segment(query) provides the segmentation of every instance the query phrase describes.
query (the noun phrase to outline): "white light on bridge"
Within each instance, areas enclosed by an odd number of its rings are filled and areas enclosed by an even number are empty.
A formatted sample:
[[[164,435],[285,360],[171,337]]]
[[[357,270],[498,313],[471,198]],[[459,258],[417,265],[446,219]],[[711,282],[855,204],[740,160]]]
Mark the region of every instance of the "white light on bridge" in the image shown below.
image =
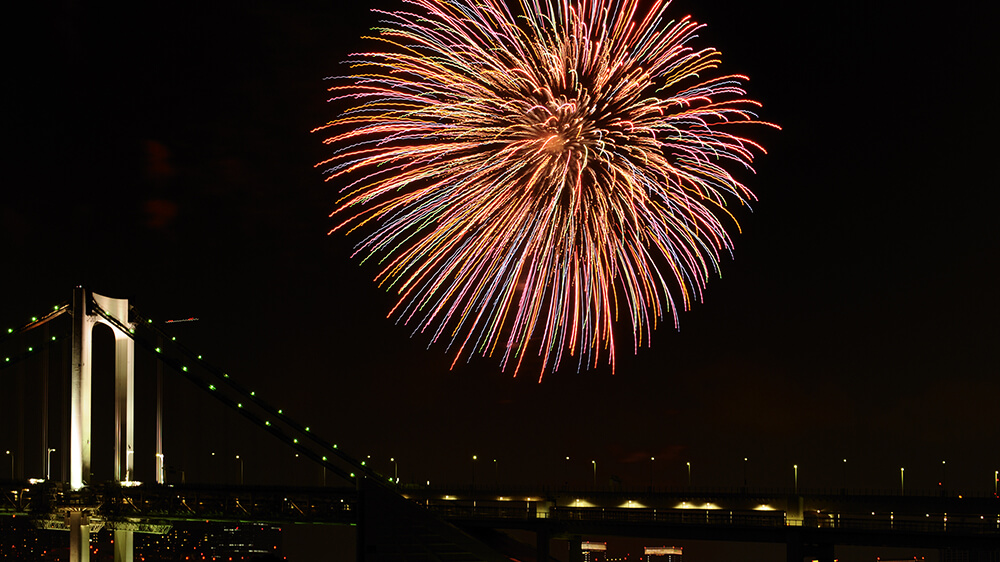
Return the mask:
[[[657,555],[661,556],[668,555],[683,555],[682,547],[648,547],[648,546],[644,548],[644,554],[649,555]]]
[[[762,511],[773,511],[776,509],[768,505],[762,504],[752,509]]]
[[[595,505],[583,499],[575,499],[568,507],[595,507]]]
[[[646,506],[636,501],[632,500],[629,500],[618,507],[623,508],[646,508]]]
[[[701,505],[697,505],[687,502],[682,502],[676,506],[675,505],[675,509],[694,509],[713,510],[722,509],[717,505],[710,502],[705,503]]]

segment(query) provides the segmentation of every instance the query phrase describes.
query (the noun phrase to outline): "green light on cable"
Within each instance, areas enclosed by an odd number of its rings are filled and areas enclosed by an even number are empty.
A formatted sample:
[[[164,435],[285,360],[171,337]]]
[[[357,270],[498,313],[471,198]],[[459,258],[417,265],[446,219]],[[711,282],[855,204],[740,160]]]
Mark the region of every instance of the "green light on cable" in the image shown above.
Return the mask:
[[[185,372],[189,371],[188,370],[187,366],[182,366],[182,370]]]
[[[161,352],[161,348],[157,347],[156,346],[155,350],[158,354],[159,353]]]
[[[238,403],[237,406],[238,408],[242,408],[242,403]]]
[[[297,444],[298,442],[297,438],[293,438],[293,443]]]
[[[210,384],[208,388],[213,391],[217,389],[216,388],[215,386]]]
[[[34,317],[34,315],[31,319],[32,322],[37,322],[37,317]]]
[[[27,350],[28,352],[32,352],[33,351],[33,347],[28,347]]]

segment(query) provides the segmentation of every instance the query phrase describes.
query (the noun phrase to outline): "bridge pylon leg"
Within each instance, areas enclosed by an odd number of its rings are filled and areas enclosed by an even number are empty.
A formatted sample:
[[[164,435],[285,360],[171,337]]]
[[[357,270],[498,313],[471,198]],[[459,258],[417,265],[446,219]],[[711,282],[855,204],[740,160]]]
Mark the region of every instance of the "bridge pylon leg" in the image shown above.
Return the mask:
[[[133,562],[134,540],[134,535],[133,531],[116,529],[114,532],[114,562]]]
[[[72,510],[67,513],[67,517],[70,534],[69,557],[69,562],[90,562],[90,527],[88,515],[84,511],[78,510]]]

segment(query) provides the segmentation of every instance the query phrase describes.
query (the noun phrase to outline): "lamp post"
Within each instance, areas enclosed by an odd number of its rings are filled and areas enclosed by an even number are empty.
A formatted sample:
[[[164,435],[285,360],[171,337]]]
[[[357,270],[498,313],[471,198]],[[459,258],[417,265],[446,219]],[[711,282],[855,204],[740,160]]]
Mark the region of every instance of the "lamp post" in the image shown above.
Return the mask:
[[[947,486],[947,482],[946,481],[947,477],[946,466],[946,461],[942,460],[942,482],[941,480],[942,491],[946,490]]]
[[[798,468],[797,464],[793,464],[794,476],[794,492],[796,496],[798,493],[798,487],[797,483],[798,477]]]
[[[687,468],[688,482],[688,486],[690,489],[692,483],[691,476],[691,462],[687,462]]]
[[[743,484],[745,489],[747,486],[747,473],[748,457],[744,457],[744,482]]]
[[[499,474],[498,463],[497,459],[493,459],[494,466],[495,470],[495,484],[498,488],[499,486]]]
[[[594,486],[596,490],[597,484],[597,471],[596,460],[592,460],[593,468],[594,482]]]
[[[1000,471],[996,470],[995,469],[994,478],[994,495],[996,496],[998,492],[998,482],[1000,482]]]
[[[14,457],[13,453],[9,450],[6,450],[5,453],[6,455],[10,456],[11,466],[11,480],[15,480],[14,473]]]
[[[242,486],[244,483],[244,461],[238,453],[235,457],[240,463],[240,485]]]
[[[46,481],[50,480],[51,476],[50,477],[51,469],[51,453],[57,450],[54,448],[47,448],[47,460]]]
[[[843,488],[846,492],[847,485],[846,487],[847,481],[847,460],[845,457],[843,460]]]
[[[395,461],[394,457],[391,457],[390,460],[394,465],[394,484],[398,484],[399,480],[398,475],[398,465],[397,461]]]
[[[654,465],[655,457],[651,456],[650,461],[651,461],[650,468],[650,489],[651,491],[653,487],[654,473]]]
[[[476,469],[476,465],[477,455],[473,455],[472,458],[472,486],[474,489],[475,483]]]
[[[905,495],[905,489],[904,470],[906,470],[902,467],[900,468],[901,486],[901,495]]]

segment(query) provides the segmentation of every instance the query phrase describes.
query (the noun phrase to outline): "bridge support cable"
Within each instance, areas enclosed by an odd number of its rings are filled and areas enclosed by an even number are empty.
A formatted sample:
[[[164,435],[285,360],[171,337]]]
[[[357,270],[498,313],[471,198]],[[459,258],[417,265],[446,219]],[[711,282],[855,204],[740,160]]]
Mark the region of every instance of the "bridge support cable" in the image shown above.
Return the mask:
[[[0,371],[7,369],[50,349],[53,343],[60,342],[64,340],[66,336],[63,334],[44,338],[40,343],[30,345],[20,352],[15,354],[6,354],[0,355]]]
[[[203,361],[195,354],[174,341],[170,336],[148,321],[137,321],[135,326],[148,328],[164,342],[169,342],[172,347],[192,361],[192,368],[177,358],[166,356],[163,347],[157,346],[137,335],[136,329],[127,327],[94,303],[94,310],[109,322],[118,325],[136,344],[152,353],[157,360],[186,378],[200,388],[262,429],[270,433],[284,443],[347,482],[356,483],[357,474],[368,475],[369,479],[383,486],[382,477],[355,459],[342,452],[337,446],[315,435],[309,428],[290,419],[279,410],[263,401],[252,392],[231,380],[227,374]],[[358,472],[350,472],[331,462],[330,456],[336,457]],[[209,373],[221,385],[216,385],[195,370]],[[265,415],[257,414],[250,405],[274,417],[273,421]],[[308,446],[308,442],[321,447],[321,452]],[[237,394],[236,398],[222,389],[228,388]],[[286,433],[281,427],[289,429],[292,433]]]
[[[42,326],[67,312],[70,308],[69,303],[64,303],[55,307],[54,310],[41,317],[32,319],[32,321],[18,328],[10,329],[0,335],[0,344],[6,340],[27,332],[31,331]]]
[[[350,456],[340,450],[337,444],[330,442],[312,432],[310,427],[299,423],[285,415],[282,410],[273,406],[256,396],[256,393],[241,385],[222,370],[203,360],[201,356],[177,342],[168,334],[150,320],[145,318],[133,307],[138,326],[151,330],[160,338],[170,343],[181,354],[189,360],[214,377],[215,381],[230,388],[243,398],[238,402],[252,403],[259,408],[276,419],[280,419],[283,424],[303,439],[312,442],[323,450],[335,456],[358,472],[363,473],[377,480],[382,477],[370,469],[365,463]]]

